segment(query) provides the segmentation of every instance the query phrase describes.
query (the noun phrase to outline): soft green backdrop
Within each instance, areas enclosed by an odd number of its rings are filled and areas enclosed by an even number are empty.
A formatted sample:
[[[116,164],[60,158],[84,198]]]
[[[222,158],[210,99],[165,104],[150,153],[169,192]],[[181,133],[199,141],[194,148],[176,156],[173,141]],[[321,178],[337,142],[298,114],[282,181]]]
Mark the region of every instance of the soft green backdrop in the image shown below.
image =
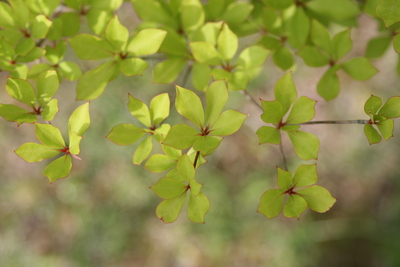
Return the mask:
[[[229,106],[249,115],[242,129],[225,140],[215,154],[208,158],[209,163],[199,168],[196,179],[204,185],[203,189],[211,203],[211,210],[206,216],[206,224],[194,224],[187,219],[185,208],[174,224],[163,224],[155,215],[155,209],[160,200],[149,188],[163,175],[150,173],[142,167],[133,165],[131,160],[135,145],[124,147],[117,146],[105,138],[112,127],[122,122],[135,123],[126,106],[129,93],[147,103],[157,94],[167,91],[173,101],[175,93],[173,85],[164,86],[151,84],[152,73],[150,68],[144,76],[131,78],[122,77],[111,83],[101,97],[91,102],[91,124],[81,144],[81,161],[75,161],[71,175],[51,185],[42,173],[47,162],[32,164],[25,162],[12,152],[23,143],[36,141],[32,125],[18,125],[2,120],[0,124],[0,266],[183,266],[187,267],[208,266],[316,266],[400,266],[400,260],[400,140],[399,120],[395,120],[395,138],[370,147],[363,133],[362,125],[324,125],[301,127],[315,134],[322,140],[318,163],[319,184],[329,189],[338,200],[332,209],[324,215],[307,210],[299,220],[286,218],[282,216],[269,220],[256,212],[261,194],[268,189],[277,187],[275,166],[282,165],[278,147],[273,145],[259,145],[255,132],[263,123],[259,117],[261,112],[239,92],[231,93]],[[385,100],[400,93],[400,79],[394,74],[396,53],[390,51],[382,59],[372,62],[380,71],[374,78],[366,82],[356,82],[341,74],[342,93],[336,100],[327,103],[316,94],[316,84],[325,69],[307,68],[299,58],[293,75],[299,94],[318,100],[316,120],[366,119],[363,110],[363,104],[372,93]],[[273,84],[285,73],[276,69],[269,58],[261,77],[250,84],[249,92],[256,99],[273,100]],[[60,99],[60,112],[52,123],[66,133],[67,120],[72,111],[83,102],[75,102],[75,83],[64,82],[55,97]],[[364,55],[366,39],[375,35],[375,24],[370,18],[360,17],[361,29],[352,29],[352,37],[355,43],[351,56]],[[283,140],[289,163],[289,170],[293,171],[303,162],[296,158],[289,142]],[[0,90],[0,103],[14,103],[4,90]],[[120,16],[125,18],[126,25],[134,23],[126,14],[131,11],[122,8]],[[173,116],[167,120],[171,125],[182,120],[172,109]],[[5,85],[7,73],[0,73],[1,89]],[[85,71],[93,63],[80,61]],[[183,85],[181,76],[177,84],[191,88],[191,84]],[[155,59],[149,65],[157,64]]]

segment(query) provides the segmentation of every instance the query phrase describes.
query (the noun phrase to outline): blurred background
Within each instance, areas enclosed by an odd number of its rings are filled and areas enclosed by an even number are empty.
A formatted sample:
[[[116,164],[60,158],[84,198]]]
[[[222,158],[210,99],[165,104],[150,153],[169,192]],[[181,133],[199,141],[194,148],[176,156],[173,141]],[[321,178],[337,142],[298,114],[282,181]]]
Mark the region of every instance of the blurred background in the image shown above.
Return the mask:
[[[363,125],[323,125],[303,126],[302,130],[316,134],[321,142],[317,167],[319,178],[318,184],[328,189],[338,200],[329,212],[322,214],[307,210],[299,220],[286,218],[281,215],[271,220],[256,212],[262,192],[277,187],[276,166],[283,166],[278,146],[266,144],[259,145],[255,131],[263,125],[258,108],[239,92],[232,92],[228,106],[249,115],[243,127],[235,134],[226,138],[214,154],[206,159],[210,162],[198,168],[196,180],[204,184],[203,191],[212,204],[204,225],[188,221],[185,206],[177,221],[166,225],[155,216],[155,208],[161,200],[148,188],[164,175],[151,173],[141,166],[132,165],[132,156],[137,144],[124,147],[116,145],[105,138],[111,128],[120,123],[138,123],[127,110],[128,93],[147,103],[157,94],[168,92],[173,102],[175,95],[174,85],[157,85],[152,83],[152,68],[148,68],[143,76],[127,78],[122,76],[109,84],[104,94],[90,104],[91,124],[81,144],[81,161],[74,160],[71,175],[50,185],[43,173],[45,167],[50,161],[27,163],[15,155],[14,150],[26,142],[37,142],[33,125],[19,125],[0,119],[0,266],[169,266],[173,267],[228,266],[311,266],[400,266],[400,132],[399,121],[395,120],[394,138],[371,147],[363,133]],[[384,102],[390,97],[400,94],[400,80],[395,71],[397,55],[391,47],[383,58],[372,62],[380,72],[367,82],[358,82],[339,72],[342,90],[338,98],[328,103],[316,94],[316,84],[324,72],[324,68],[308,68],[299,57],[293,75],[299,94],[316,100],[317,120],[368,119],[363,110],[364,102],[373,94],[382,98]],[[261,75],[251,83],[248,92],[256,99],[273,100],[273,85],[285,73],[274,66],[269,58]],[[60,111],[52,123],[66,133],[68,118],[73,110],[84,102],[75,102],[75,83],[64,81],[55,97],[60,99]],[[360,19],[360,28],[351,30],[355,48],[348,57],[364,55],[367,39],[377,35],[375,20],[363,15]],[[283,144],[291,172],[301,164],[316,161],[302,161],[296,157],[288,139],[284,137]],[[130,4],[119,10],[122,23],[132,30],[137,21],[129,15],[132,11]],[[4,90],[0,90],[1,103],[16,103]],[[173,108],[168,123],[175,124],[182,120]],[[99,63],[78,61],[85,72]],[[5,87],[7,72],[0,74],[0,87]],[[257,37],[250,37],[246,42],[253,42]],[[176,83],[183,86],[181,76]],[[152,60],[149,65],[154,66],[158,61]],[[75,58],[71,49],[70,58]]]

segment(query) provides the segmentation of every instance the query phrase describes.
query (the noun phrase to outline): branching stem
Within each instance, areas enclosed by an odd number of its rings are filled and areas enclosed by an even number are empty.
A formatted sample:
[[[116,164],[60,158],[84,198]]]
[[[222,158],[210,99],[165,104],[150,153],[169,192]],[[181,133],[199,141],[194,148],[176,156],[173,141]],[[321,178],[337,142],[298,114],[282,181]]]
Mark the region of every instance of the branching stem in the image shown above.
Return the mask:
[[[282,156],[283,166],[284,164],[284,170],[287,171],[288,171],[287,163],[286,158],[284,151],[282,142],[281,137],[281,131],[279,131],[279,134],[281,142],[279,144],[279,149]]]

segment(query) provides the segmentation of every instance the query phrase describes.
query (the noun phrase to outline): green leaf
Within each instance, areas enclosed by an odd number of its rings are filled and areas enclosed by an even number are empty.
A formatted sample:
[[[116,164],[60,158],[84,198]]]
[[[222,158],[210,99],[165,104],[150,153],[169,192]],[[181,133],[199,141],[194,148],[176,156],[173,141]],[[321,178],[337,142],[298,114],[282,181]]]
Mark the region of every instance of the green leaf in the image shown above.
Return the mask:
[[[329,101],[335,98],[339,95],[340,89],[340,82],[335,70],[332,68],[325,72],[325,73],[322,77],[317,86],[317,90],[320,96],[321,96],[327,101]]]
[[[34,19],[31,26],[31,36],[37,39],[41,39],[45,38],[52,24],[52,21],[47,18],[43,15],[39,15],[34,18]]]
[[[193,42],[189,43],[194,59],[198,62],[205,64],[214,66],[221,65],[222,65],[222,59],[220,54],[212,44],[208,42]]]
[[[281,189],[285,190],[285,191],[290,189],[292,186],[292,175],[290,172],[282,170],[281,168],[277,167],[278,177],[278,184]]]
[[[140,144],[135,152],[133,156],[133,163],[137,165],[139,165],[148,157],[152,150],[153,146],[152,141],[153,137],[150,135],[144,139]]]
[[[183,194],[175,198],[169,199],[163,201],[158,205],[156,209],[156,213],[157,217],[163,221],[165,223],[171,223],[175,221],[179,215],[180,212],[182,208],[186,198],[186,194]]]
[[[142,75],[144,70],[148,68],[148,63],[143,60],[139,58],[129,58],[122,60],[119,65],[120,69],[120,70],[125,76],[129,76]]]
[[[165,138],[162,143],[164,144],[181,150],[186,149],[193,145],[196,140],[200,137],[199,133],[196,130],[189,126],[182,124],[177,124],[179,125],[174,125],[170,130]]]
[[[303,8],[299,7],[297,8],[296,8],[295,12],[289,24],[289,31],[288,42],[295,48],[301,48],[306,42],[309,35],[310,30],[311,26],[310,18],[306,15]]]
[[[186,64],[186,59],[182,57],[172,57],[156,65],[154,69],[154,75],[153,82],[156,83],[169,84],[176,80],[176,79]]]
[[[78,155],[80,152],[80,143],[83,138],[82,136],[79,136],[74,132],[70,134],[69,139],[69,144],[68,149],[69,147],[69,152],[74,155]]]
[[[260,116],[263,121],[267,123],[279,124],[283,118],[282,105],[279,101],[267,101],[261,100],[262,108],[264,113]]]
[[[310,187],[302,189],[297,191],[297,193],[301,195],[301,197],[305,199],[309,208],[317,212],[318,212],[322,213],[327,211],[333,206],[336,201],[336,198],[332,197],[332,196],[328,190],[320,186],[315,185]]]
[[[202,153],[202,155],[208,155],[208,151],[209,152],[216,149],[219,145],[221,141],[221,140],[216,137],[212,136],[210,136],[204,135],[206,136],[201,136],[197,139],[193,145],[193,149]]]
[[[158,29],[144,29],[139,32],[134,38],[130,40],[127,46],[126,50],[136,56],[143,56],[152,54],[156,53],[159,49],[167,33],[166,31]]]
[[[317,101],[312,100],[307,97],[303,96],[302,96],[296,100],[293,105],[288,117],[286,121],[286,123],[297,124],[303,123],[309,121],[314,118],[315,114],[315,105]]]
[[[227,101],[228,101],[229,95],[225,81],[214,81],[208,88],[206,94],[206,112],[205,117],[207,125],[212,125],[215,123]]]
[[[12,122],[18,122],[18,126],[19,125],[23,123],[32,123],[37,121],[37,118],[35,114],[33,114],[26,110],[20,107],[10,104],[0,104],[0,116],[1,116],[5,119]]]
[[[34,143],[25,143],[15,150],[15,153],[24,160],[31,163],[35,162],[39,162],[45,159],[47,159],[55,156],[59,154],[61,152],[58,150],[56,150],[45,145]]]
[[[279,79],[274,88],[275,98],[278,101],[282,104],[282,114],[286,114],[290,107],[296,99],[297,97],[297,91],[294,83],[292,77],[291,72],[289,72]]]
[[[358,7],[356,3],[352,1],[348,0],[337,0],[333,1],[329,0],[317,0],[313,1],[306,2],[306,7],[309,9],[322,16],[335,21],[341,21],[352,18],[356,17],[360,12]]]
[[[379,111],[378,114],[387,118],[396,118],[400,116],[400,97],[398,96],[394,96],[396,97],[391,97],[382,107]]]
[[[3,2],[0,2],[0,26],[5,29],[16,28],[15,16],[12,11],[10,7],[7,3]]]
[[[258,135],[260,144],[266,143],[279,144],[280,142],[280,134],[279,129],[275,128],[276,127],[263,126],[259,128],[256,133]]]
[[[36,98],[32,87],[29,82],[25,81],[27,80],[9,78],[6,84],[6,89],[9,95],[15,99],[26,104],[27,105],[31,107],[35,107]]]
[[[147,105],[138,99],[137,99],[133,97],[129,94],[128,98],[129,96],[128,108],[132,116],[133,116],[139,120],[142,124],[148,127],[149,127],[153,126],[151,125],[150,112]]]
[[[312,185],[316,183],[318,179],[316,168],[316,164],[308,165],[301,164],[298,168],[295,173],[293,177],[293,185],[295,188],[302,187],[306,187]]]
[[[363,81],[368,79],[375,75],[378,72],[376,68],[372,65],[368,59],[364,57],[359,57],[361,58],[354,58],[342,64],[342,69],[347,73],[354,79]]]
[[[263,0],[266,4],[276,9],[282,10],[287,8],[291,5],[293,4],[293,0]]]
[[[253,8],[253,5],[249,3],[245,2],[237,2],[229,1],[233,3],[228,5],[221,16],[222,21],[223,20],[230,25],[234,24],[235,25],[242,24],[249,16]]]
[[[54,126],[50,124],[42,124],[36,123],[35,126],[36,135],[39,141],[43,144],[51,148],[56,149],[62,149],[65,147],[65,143],[61,133],[59,129]]]
[[[240,129],[244,121],[247,117],[247,115],[233,110],[225,110],[219,117],[211,128],[211,132],[213,135],[220,136],[226,136],[230,135],[234,133]]]
[[[114,127],[106,137],[107,138],[113,142],[119,145],[129,145],[135,142],[147,133],[144,129],[138,127],[131,124],[124,123],[118,125]]]
[[[290,218],[295,217],[299,219],[300,215],[304,212],[307,207],[307,203],[304,198],[295,194],[291,194],[293,195],[290,195],[284,207],[283,212],[284,216]]]
[[[313,134],[301,131],[292,131],[288,132],[290,139],[293,144],[296,153],[298,157],[305,160],[316,159],[317,159],[318,156],[318,152],[320,144],[319,139],[314,135]]]
[[[188,182],[189,182],[194,179],[195,175],[195,170],[192,162],[187,154],[183,154],[179,159],[177,163],[177,170],[183,179],[184,180]]]
[[[371,96],[366,102],[364,106],[364,110],[367,115],[374,114],[376,114],[379,109],[382,105],[382,101],[379,97],[372,95]]]
[[[142,21],[147,21],[156,22],[160,24],[167,25],[172,28],[177,29],[179,24],[176,18],[171,14],[169,10],[162,6],[160,1],[154,0],[149,0],[144,2],[141,0],[131,0],[133,5],[136,13]]]
[[[146,168],[152,172],[157,173],[165,171],[172,168],[176,165],[177,161],[169,156],[161,154],[155,154],[150,157],[147,161],[145,165],[145,169]]]
[[[203,185],[204,184],[198,183],[195,179],[191,179],[193,180],[190,180],[189,187],[190,185],[191,194],[196,196],[197,195],[199,194]]]
[[[118,52],[105,40],[93,35],[83,33],[75,36],[69,39],[68,38],[68,42],[71,46],[76,54],[80,59],[91,60],[95,60],[107,58],[112,57],[115,52]]]
[[[37,79],[38,75],[45,71],[50,70],[54,70],[54,69],[51,65],[44,63],[39,63],[34,65],[33,65],[29,70],[27,78],[30,79]]]
[[[75,110],[71,115],[69,119],[68,127],[68,131],[69,133],[76,132],[79,136],[83,136],[90,124],[89,106],[89,102],[88,102],[84,104],[83,104],[76,109]]]
[[[257,45],[253,45],[244,49],[240,54],[237,60],[236,64],[238,67],[238,69],[248,69],[257,67],[262,66],[270,53],[270,51],[261,46]]]
[[[66,52],[67,46],[65,41],[60,41],[54,46],[46,46],[45,50],[46,50],[45,58],[51,63],[54,64],[58,64],[64,57]]]
[[[385,120],[381,120],[377,123],[376,124],[379,130],[379,131],[384,138],[385,140],[389,140],[393,135],[394,123],[392,119],[389,119]]]
[[[399,21],[400,21],[400,2],[396,0],[382,0],[376,8],[376,13],[379,17],[383,19],[384,22],[386,27],[388,27]]]
[[[273,60],[276,65],[282,69],[285,70],[289,69],[294,63],[294,60],[291,52],[284,46],[283,46],[279,48],[273,53]]]
[[[153,125],[157,125],[164,121],[169,115],[170,109],[170,100],[167,92],[162,94],[158,95],[153,98],[150,103],[150,116],[151,120],[153,123]]]
[[[59,80],[56,71],[53,70],[49,70],[41,73],[38,78],[37,85],[36,84],[38,102],[40,106],[43,106],[48,103],[53,96],[57,91],[59,86]]]
[[[15,49],[15,53],[18,55],[22,56],[26,56],[35,46],[35,41],[31,38],[24,38],[16,45]]]
[[[333,39],[332,38],[333,48],[333,55],[336,61],[340,59],[345,55],[350,52],[350,51],[352,47],[352,42],[350,33],[350,29],[348,29],[335,35]]]
[[[305,60],[304,61],[306,65],[313,67],[321,67],[326,65],[329,63],[329,59],[324,55],[323,55],[317,47],[312,46],[308,46],[306,45],[296,53]]]
[[[270,189],[263,193],[261,197],[259,206],[257,211],[265,216],[270,219],[275,217],[279,215],[281,212],[283,208],[283,204],[285,197],[284,190],[280,189]]]
[[[185,32],[190,32],[198,30],[204,23],[205,17],[204,11],[202,6],[200,2],[197,0],[186,0],[181,3],[181,21]]]
[[[168,133],[170,129],[171,128],[169,124],[163,124],[154,130],[154,137],[157,142],[161,143],[164,139],[165,137]]]
[[[224,23],[218,37],[218,48],[221,55],[224,60],[229,62],[234,56],[235,55],[238,48],[238,38],[234,32],[233,34],[233,32],[226,23]]]
[[[59,179],[67,177],[70,173],[72,168],[72,160],[70,156],[68,155],[63,156],[57,159],[52,162],[45,168],[44,175],[47,176],[51,184],[52,183]]]
[[[204,194],[200,192],[198,195],[190,194],[188,205],[188,218],[192,221],[198,223],[204,223],[204,218],[206,213],[209,211],[210,207],[210,203],[208,199]]]
[[[364,132],[370,144],[370,145],[375,144],[380,142],[382,138],[379,134],[377,130],[370,124],[365,124],[364,127]]]
[[[109,23],[106,29],[105,34],[106,39],[113,45],[114,49],[114,51],[124,51],[125,48],[129,37],[129,33],[126,27],[123,26],[120,22],[118,16],[114,16],[112,20]]]
[[[64,62],[60,62],[58,66],[61,74],[62,74],[62,76],[71,81],[74,81],[78,79],[82,76],[82,72],[80,68],[76,63],[68,61],[62,61]]]
[[[207,90],[209,84],[211,68],[208,65],[196,62],[194,62],[192,68],[192,80],[194,87],[198,90],[203,92]]]
[[[85,73],[78,81],[77,88],[76,87],[77,95],[77,100],[91,100],[96,98],[100,96],[103,92],[110,79],[114,76],[116,71],[118,71],[118,64],[115,64],[115,62],[107,62]]]
[[[378,58],[382,56],[386,52],[388,47],[389,47],[391,42],[391,38],[386,36],[384,37],[379,37],[371,39],[368,43],[366,50],[365,57],[370,58]],[[396,48],[395,41],[396,37],[393,38],[393,43],[396,50]],[[399,53],[400,49],[397,49],[398,53]],[[396,38],[399,39],[399,38],[400,37]]]
[[[87,23],[92,32],[97,35],[104,35],[104,32],[106,29],[110,20],[112,19],[113,15],[112,13],[104,10],[91,8],[87,13],[85,17],[86,17]],[[109,2],[113,2],[115,1],[111,1]]]
[[[150,187],[160,198],[167,199],[171,199],[177,197],[178,197],[182,194],[187,191],[188,187],[180,181],[170,178],[164,177],[159,180],[156,184]]]
[[[176,102],[175,100],[176,109],[181,115],[185,117],[191,121],[200,128],[202,128],[204,121],[204,112],[202,104],[200,98],[193,92],[180,86],[176,85]]]
[[[167,154],[165,155],[167,155],[171,158],[176,160],[180,160],[179,159],[182,155],[182,151],[180,150],[175,149],[169,146],[163,145],[162,146],[163,151]]]

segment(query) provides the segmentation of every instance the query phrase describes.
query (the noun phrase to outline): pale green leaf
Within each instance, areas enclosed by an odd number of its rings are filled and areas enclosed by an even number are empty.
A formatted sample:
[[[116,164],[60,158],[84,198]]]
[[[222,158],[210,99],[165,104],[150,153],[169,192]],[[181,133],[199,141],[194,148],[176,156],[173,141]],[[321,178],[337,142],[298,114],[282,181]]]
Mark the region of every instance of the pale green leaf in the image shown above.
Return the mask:
[[[180,181],[170,178],[166,177],[159,179],[156,184],[150,187],[160,198],[167,199],[171,199],[179,196],[185,192],[187,191],[188,187]]]
[[[391,97],[382,107],[379,111],[378,114],[387,118],[396,118],[400,116],[400,97],[398,96],[394,96],[396,97]]]
[[[159,49],[167,33],[166,31],[158,29],[144,29],[139,32],[134,38],[130,40],[127,46],[126,50],[136,56],[141,56],[148,55],[156,53]]]
[[[154,76],[153,81],[154,83],[169,84],[176,80],[178,76],[186,64],[186,59],[182,57],[172,57],[164,61],[163,61],[157,64],[154,69]]]
[[[55,156],[59,154],[61,152],[60,151],[53,148],[51,148],[46,145],[39,144],[35,143],[25,143],[15,150],[15,153],[24,160],[28,162],[39,162],[45,159],[47,159]]]
[[[204,135],[206,136],[201,136],[197,139],[193,145],[193,149],[202,153],[202,155],[208,155],[209,152],[215,150],[219,145],[221,141],[221,140],[216,137],[212,136],[210,136]]]
[[[377,130],[370,124],[365,124],[364,127],[364,132],[370,144],[370,145],[375,144],[380,142],[382,138],[379,134]]]
[[[62,149],[65,147],[65,143],[61,133],[59,129],[54,126],[50,124],[42,124],[36,123],[35,126],[36,135],[38,139],[42,144],[46,145],[51,148],[56,149]]]
[[[261,100],[262,110],[263,108],[263,114],[260,116],[263,121],[267,123],[272,123],[278,125],[281,121],[284,115],[282,111],[282,105],[279,101],[273,100],[275,101],[267,101]]]
[[[52,183],[59,179],[67,177],[70,173],[72,168],[72,160],[70,156],[69,155],[65,155],[65,156],[59,158],[50,163],[45,169],[44,171],[44,175],[47,176],[51,184]]]
[[[317,90],[320,96],[321,96],[327,101],[329,101],[335,98],[339,95],[340,89],[340,82],[338,77],[334,69],[331,68],[323,75],[321,79],[318,83],[317,86]]]
[[[210,207],[210,203],[208,199],[204,194],[200,192],[199,194],[195,195],[191,193],[189,198],[188,207],[188,218],[192,221],[198,223],[204,223],[204,218],[206,213],[209,211]]]
[[[299,190],[296,192],[303,198],[304,198],[307,203],[307,206],[314,211],[322,213],[327,211],[333,206],[336,201],[336,198],[332,197],[332,196],[328,190],[320,186],[315,185],[310,187]]]
[[[274,90],[275,94],[275,99],[281,103],[282,105],[282,114],[286,114],[290,107],[296,99],[297,97],[297,91],[294,83],[292,77],[291,72],[289,72],[279,79],[275,86]]]
[[[162,143],[164,144],[181,150],[186,149],[193,145],[196,140],[200,137],[199,133],[196,130],[189,126],[182,124],[177,124],[179,125],[174,125],[170,130],[165,138]]]
[[[5,119],[12,122],[18,122],[18,126],[19,125],[23,123],[32,123],[37,121],[37,119],[36,114],[33,114],[26,110],[20,107],[10,104],[0,104],[0,116],[1,116]]]
[[[234,133],[240,129],[244,121],[247,117],[247,115],[233,110],[227,110],[222,113],[218,118],[211,128],[211,133],[212,135],[221,136],[225,136],[230,135]]]
[[[360,58],[354,58],[342,64],[342,69],[354,79],[363,81],[368,79],[375,75],[378,71],[370,62],[367,58],[363,57],[358,57]]]
[[[119,52],[116,50],[105,40],[93,35],[82,33],[75,36],[67,40],[79,58],[87,60],[94,60],[107,58],[112,57],[115,52]]]
[[[316,168],[316,164],[308,165],[301,164],[297,169],[293,177],[293,185],[295,188],[302,187],[306,187],[312,185],[317,182],[318,178]]]
[[[278,184],[281,189],[285,190],[285,191],[290,189],[292,186],[292,175],[290,172],[280,169],[282,168],[277,167],[277,169],[278,175],[277,173],[278,179]]]
[[[317,101],[309,99],[308,97],[302,96],[296,100],[293,105],[288,117],[286,121],[286,123],[294,124],[298,124],[303,123],[309,121],[314,118],[315,114],[315,105]]]
[[[371,96],[366,102],[364,106],[364,110],[367,115],[374,114],[376,114],[379,109],[382,105],[382,101],[379,97],[372,95]]]
[[[139,139],[146,134],[146,131],[143,129],[133,125],[124,123],[125,124],[120,124],[114,127],[106,137],[107,138],[113,142],[119,145],[129,145],[135,142]]]
[[[257,136],[258,135],[260,145],[261,144],[266,143],[279,144],[280,142],[280,133],[279,129],[275,128],[276,127],[262,126],[256,132]]]
[[[43,15],[39,15],[34,18],[34,19],[31,26],[31,36],[37,39],[41,39],[45,38],[52,24],[52,21],[45,16]]]
[[[155,154],[150,157],[147,161],[144,167],[152,172],[157,173],[162,172],[168,170],[172,168],[176,165],[177,162],[178,161],[166,155],[159,154]]]
[[[90,124],[89,106],[89,102],[83,104],[76,109],[75,110],[71,115],[69,119],[68,126],[68,132],[70,133],[74,132],[78,134],[79,136],[83,136]]]
[[[170,108],[170,100],[167,92],[162,94],[158,95],[153,98],[150,103],[150,116],[151,120],[153,123],[153,125],[158,125],[163,121],[169,116]]]
[[[171,223],[175,221],[179,215],[180,212],[182,208],[186,198],[186,194],[183,194],[175,198],[169,199],[163,201],[158,205],[156,209],[156,213],[157,217],[163,221],[165,223]]]
[[[348,0],[337,0],[333,1],[329,0],[313,0],[315,1],[310,1],[305,4],[307,8],[324,17],[337,21],[341,21],[352,18],[356,17],[360,12],[358,6],[355,2]]]
[[[119,64],[120,71],[126,76],[129,76],[142,75],[144,70],[148,68],[148,66],[147,62],[140,58],[127,58],[122,60]]]
[[[218,118],[227,101],[228,101],[229,95],[225,81],[216,81],[211,84],[208,88],[206,94],[206,124],[210,126],[213,125]]]
[[[288,132],[290,139],[293,144],[296,153],[298,157],[305,160],[316,159],[317,159],[318,156],[318,152],[320,144],[319,139],[314,135],[313,134],[301,131],[292,131]]]
[[[240,54],[236,63],[238,67],[238,69],[247,69],[262,66],[270,53],[270,51],[258,45],[254,45],[244,49]]]
[[[36,98],[32,87],[30,83],[25,80],[9,78],[6,84],[6,89],[9,95],[15,99],[26,104],[27,105],[31,107],[34,107],[36,102]]]
[[[333,54],[335,61],[339,60],[348,53],[349,53],[352,48],[352,42],[350,33],[350,29],[348,29],[335,35],[333,39],[332,38],[333,48]]]
[[[197,62],[194,62],[192,68],[192,80],[194,87],[198,90],[203,92],[207,90],[209,84],[211,68],[208,65]]]
[[[105,34],[106,39],[112,44],[116,52],[117,51],[124,51],[125,48],[128,40],[129,34],[127,28],[120,23],[118,16],[114,16],[112,20],[109,23],[106,29]]]
[[[179,159],[177,163],[177,170],[181,176],[185,181],[189,182],[194,179],[195,175],[195,170],[192,162],[187,154],[183,154]]]
[[[50,70],[41,73],[38,78],[36,88],[38,101],[40,106],[43,106],[48,103],[53,96],[57,91],[59,86],[59,80],[56,71],[52,70]]]
[[[189,44],[194,58],[197,62],[213,66],[222,65],[222,60],[221,55],[211,43],[207,42],[191,42]]]
[[[307,207],[307,203],[305,199],[298,195],[294,194],[293,194],[291,195],[290,195],[284,207],[283,212],[284,216],[290,218],[294,217],[299,219],[300,215],[304,212]]]
[[[379,131],[384,138],[385,140],[389,140],[392,136],[393,137],[394,122],[392,119],[389,119],[385,120],[381,120],[375,124],[377,125]]]
[[[140,100],[133,97],[129,94],[129,97],[128,108],[132,116],[133,116],[139,120],[142,124],[148,127],[149,127],[153,126],[151,125],[150,112],[148,106]]]
[[[176,85],[176,99],[175,103],[176,109],[181,115],[185,117],[191,121],[200,128],[202,128],[204,121],[204,112],[202,104],[200,98],[192,91]]]
[[[142,141],[136,150],[133,156],[133,163],[137,165],[139,165],[148,157],[152,150],[153,146],[152,141],[153,137],[150,135],[149,135]]]
[[[283,204],[285,196],[284,191],[285,190],[279,189],[270,189],[263,193],[261,197],[259,206],[257,211],[265,216],[270,219],[275,217],[279,215],[281,212],[283,208]]]
[[[388,27],[399,21],[400,21],[400,2],[396,0],[381,0],[377,7],[376,8],[376,13],[379,17],[383,19],[384,22],[386,27]]]
[[[234,56],[235,55],[238,48],[238,38],[236,35],[229,27],[226,23],[224,23],[218,37],[218,48],[221,55],[224,60],[229,62]]]

